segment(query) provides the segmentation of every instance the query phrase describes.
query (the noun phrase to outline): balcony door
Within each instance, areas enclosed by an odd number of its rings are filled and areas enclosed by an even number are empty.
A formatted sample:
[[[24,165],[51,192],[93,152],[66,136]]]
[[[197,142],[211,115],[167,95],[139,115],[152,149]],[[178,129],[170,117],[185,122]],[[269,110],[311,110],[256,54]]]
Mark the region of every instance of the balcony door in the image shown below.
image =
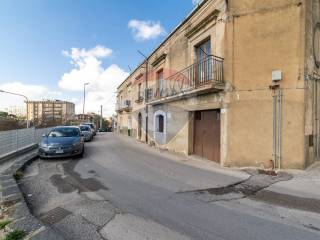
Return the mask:
[[[194,73],[195,71],[194,78],[194,83],[195,85],[199,85],[207,82],[212,79],[212,76],[213,62],[209,56],[211,55],[211,40],[209,39],[195,47],[195,57]]]
[[[165,84],[164,81],[163,69],[162,69],[158,71],[157,70],[156,76],[157,74],[156,78],[157,76],[157,83],[158,95],[159,97],[163,97],[164,95]]]

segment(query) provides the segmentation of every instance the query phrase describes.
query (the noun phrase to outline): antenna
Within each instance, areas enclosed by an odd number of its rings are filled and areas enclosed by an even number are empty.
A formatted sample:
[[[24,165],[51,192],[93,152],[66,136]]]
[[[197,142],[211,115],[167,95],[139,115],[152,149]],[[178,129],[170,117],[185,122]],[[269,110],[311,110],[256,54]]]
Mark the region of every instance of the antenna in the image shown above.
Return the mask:
[[[137,52],[141,55],[146,59],[148,58],[144,55],[146,54],[143,54],[141,51],[137,50]]]

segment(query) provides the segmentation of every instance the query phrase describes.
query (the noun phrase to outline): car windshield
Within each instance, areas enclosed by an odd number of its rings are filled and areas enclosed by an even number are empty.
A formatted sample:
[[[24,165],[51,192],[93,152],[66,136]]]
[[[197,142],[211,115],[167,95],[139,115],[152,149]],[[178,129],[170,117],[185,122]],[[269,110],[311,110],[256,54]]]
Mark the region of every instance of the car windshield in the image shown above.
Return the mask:
[[[55,129],[54,129],[50,132],[48,136],[51,137],[76,137],[80,136],[79,130],[76,128],[57,128]]]
[[[90,127],[88,126],[80,126],[81,131],[90,131]]]
[[[91,126],[89,127],[94,128],[94,125],[91,123],[85,123],[82,125]]]

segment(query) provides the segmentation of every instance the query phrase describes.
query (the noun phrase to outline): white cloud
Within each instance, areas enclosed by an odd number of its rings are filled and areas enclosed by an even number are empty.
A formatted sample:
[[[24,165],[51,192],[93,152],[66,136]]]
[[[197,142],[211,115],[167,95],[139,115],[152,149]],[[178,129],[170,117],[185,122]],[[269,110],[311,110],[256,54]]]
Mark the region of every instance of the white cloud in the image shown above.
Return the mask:
[[[131,28],[133,32],[135,38],[142,41],[156,38],[162,35],[165,35],[166,33],[165,29],[161,26],[160,22],[146,21],[134,20],[130,20],[128,24],[129,28]]]
[[[100,45],[97,45],[97,46],[88,50],[87,50],[83,48],[82,49],[76,48],[71,48],[71,51],[69,52],[64,50],[63,52],[62,50],[63,55],[64,55],[71,58],[71,63],[75,65],[79,65],[80,66],[84,64],[83,60],[87,59],[96,58],[103,58],[111,56],[113,52],[112,49],[110,49]]]
[[[0,89],[11,92],[25,95],[29,100],[41,100],[45,98],[46,99],[54,99],[61,95],[62,93],[58,91],[51,91],[44,86],[40,85],[24,84],[20,82],[11,82],[9,83],[5,83],[0,85]],[[11,106],[25,106],[24,102],[25,100],[23,97],[11,95],[12,94],[2,93],[0,91],[0,109],[4,110],[6,107]]]
[[[87,87],[86,102],[85,112],[98,112],[100,108],[100,105],[104,105],[104,114],[109,115],[114,113],[116,97],[116,88],[129,74],[118,66],[114,64],[104,68],[100,59],[111,55],[113,50],[100,46],[95,47],[95,48],[87,50],[83,49],[72,48],[70,52],[63,51],[64,55],[71,58],[74,68],[67,73],[63,74],[58,84],[62,89],[74,91],[82,92],[84,83],[90,83]],[[82,110],[83,99],[82,99],[76,101],[76,112],[81,114]]]

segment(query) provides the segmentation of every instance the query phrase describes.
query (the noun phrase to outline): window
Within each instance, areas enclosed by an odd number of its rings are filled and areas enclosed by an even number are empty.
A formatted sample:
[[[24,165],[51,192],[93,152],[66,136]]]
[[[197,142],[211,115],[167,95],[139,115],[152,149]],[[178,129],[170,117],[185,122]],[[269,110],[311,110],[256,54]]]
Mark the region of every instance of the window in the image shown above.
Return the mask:
[[[198,61],[202,60],[206,58],[210,55],[211,55],[211,40],[209,39],[204,42],[197,45],[195,48],[196,59],[194,60]]]
[[[154,89],[150,88],[145,90],[146,92],[146,100],[151,100],[153,97],[153,90]]]
[[[163,69],[159,70],[156,74],[157,74],[157,87],[159,91],[159,96],[161,96],[161,98],[164,94],[164,82]]]
[[[201,120],[201,111],[196,111],[195,114],[195,120]]]
[[[47,135],[50,137],[76,137],[80,136],[80,133],[79,129],[75,128],[55,128]]]
[[[138,99],[139,101],[142,97],[141,90],[141,85],[143,84],[139,83],[138,86]]]
[[[126,90],[127,96],[130,96],[131,90],[131,85],[128,85]]]
[[[162,133],[164,132],[164,116],[162,115],[157,115],[156,120],[156,125],[157,123],[156,130],[157,132]]]
[[[211,52],[211,42],[209,38],[208,40],[195,46],[195,62],[197,63],[194,70],[196,74],[195,75],[194,83],[197,84],[201,84],[209,81],[212,80],[213,76],[213,72],[214,68],[212,58],[210,58]]]

